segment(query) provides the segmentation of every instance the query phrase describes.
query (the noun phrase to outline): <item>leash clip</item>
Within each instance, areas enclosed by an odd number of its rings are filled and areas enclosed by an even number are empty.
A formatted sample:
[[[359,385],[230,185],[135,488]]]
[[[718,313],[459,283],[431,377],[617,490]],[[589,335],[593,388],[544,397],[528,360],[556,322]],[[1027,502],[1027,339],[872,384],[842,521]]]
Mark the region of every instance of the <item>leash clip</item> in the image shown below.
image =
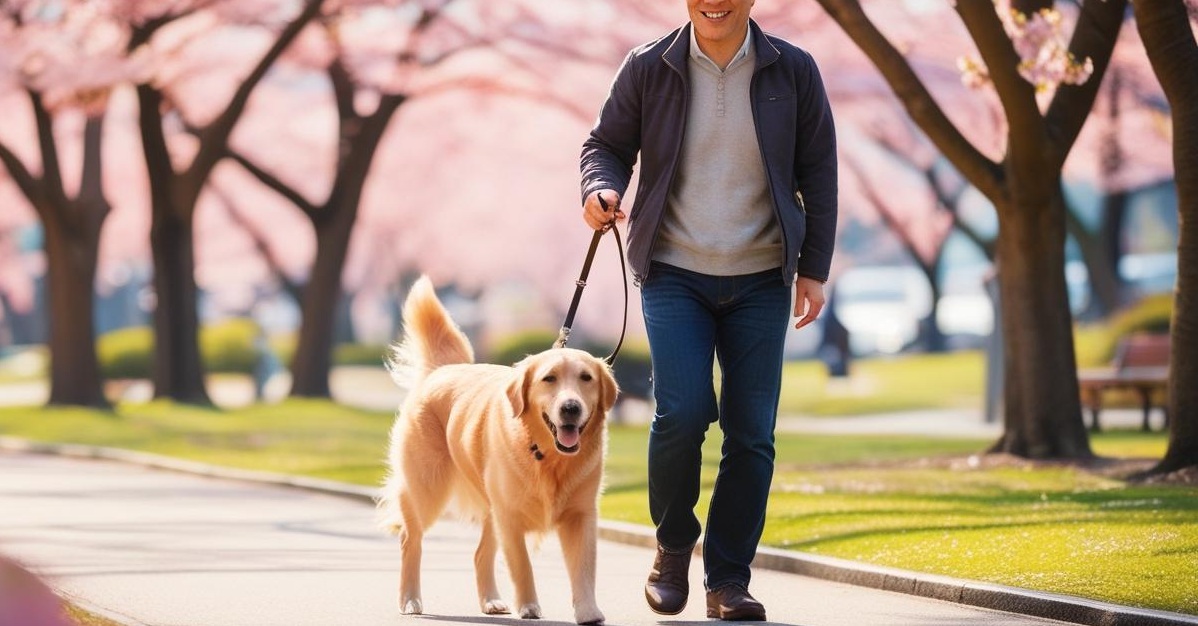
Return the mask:
[[[624,285],[625,295],[623,324],[621,328],[621,335],[612,353],[603,360],[609,365],[613,364],[616,356],[623,342],[627,326],[628,293],[627,280],[627,271],[624,265],[624,252],[619,230],[616,226],[616,220],[614,214],[611,220],[606,223],[602,229],[595,231],[579,277],[576,281],[576,289],[564,322],[553,345],[554,348],[564,348],[568,341],[575,314],[600,240],[609,230],[614,232]],[[599,192],[596,197],[605,213],[609,211],[610,205]]]

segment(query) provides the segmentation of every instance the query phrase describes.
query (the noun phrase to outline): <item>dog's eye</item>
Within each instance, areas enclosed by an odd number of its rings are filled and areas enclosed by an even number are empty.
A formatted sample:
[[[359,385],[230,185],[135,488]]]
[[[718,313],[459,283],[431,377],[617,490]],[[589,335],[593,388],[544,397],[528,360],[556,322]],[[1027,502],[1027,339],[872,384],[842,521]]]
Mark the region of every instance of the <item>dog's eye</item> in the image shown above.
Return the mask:
[[[557,381],[557,377],[554,375],[550,374],[542,378],[542,381],[548,383],[553,383]]]
[[[585,372],[581,374],[580,379],[585,382],[589,382],[593,380],[593,376],[589,373]]]

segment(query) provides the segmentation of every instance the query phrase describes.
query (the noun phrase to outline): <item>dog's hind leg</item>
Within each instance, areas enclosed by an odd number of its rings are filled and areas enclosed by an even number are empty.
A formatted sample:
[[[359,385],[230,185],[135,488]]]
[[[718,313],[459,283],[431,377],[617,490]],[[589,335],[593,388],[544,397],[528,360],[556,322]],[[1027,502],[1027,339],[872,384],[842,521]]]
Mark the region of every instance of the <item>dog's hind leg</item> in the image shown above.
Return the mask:
[[[399,503],[404,520],[400,533],[401,553],[401,570],[399,596],[400,611],[404,614],[422,614],[423,610],[420,585],[420,570],[422,555],[422,541],[425,529],[407,494],[402,494]]]
[[[492,518],[488,515],[482,522],[482,531],[480,541],[474,556],[476,580],[481,609],[484,614],[509,614],[510,610],[507,605],[501,598],[496,581],[495,564],[498,547],[495,530]]]
[[[401,544],[400,609],[403,614],[419,614],[423,612],[420,583],[421,576],[422,542],[426,530],[434,524],[444,509],[448,501],[450,488],[450,468],[443,465],[424,466],[422,473],[410,465],[416,462],[405,459],[405,475],[420,478],[410,480],[406,479],[397,499],[402,521],[400,536]]]

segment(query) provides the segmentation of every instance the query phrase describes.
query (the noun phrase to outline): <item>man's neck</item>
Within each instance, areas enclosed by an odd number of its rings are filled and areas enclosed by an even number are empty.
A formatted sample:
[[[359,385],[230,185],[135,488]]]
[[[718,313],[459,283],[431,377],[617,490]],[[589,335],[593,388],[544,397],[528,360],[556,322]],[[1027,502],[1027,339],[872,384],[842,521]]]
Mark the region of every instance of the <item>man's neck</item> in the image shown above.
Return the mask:
[[[703,53],[722,70],[726,69],[743,46],[749,35],[749,29],[747,25],[743,37],[735,41],[727,40],[718,42],[709,40],[705,41],[701,39],[696,38],[696,42]]]

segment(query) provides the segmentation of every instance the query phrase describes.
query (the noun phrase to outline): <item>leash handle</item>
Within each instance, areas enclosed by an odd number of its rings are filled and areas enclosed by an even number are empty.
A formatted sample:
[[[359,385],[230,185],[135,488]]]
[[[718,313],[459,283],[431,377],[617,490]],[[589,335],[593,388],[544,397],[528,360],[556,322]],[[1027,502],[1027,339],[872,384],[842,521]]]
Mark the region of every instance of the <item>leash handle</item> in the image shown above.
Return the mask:
[[[605,360],[611,366],[622,344],[626,330],[628,301],[627,290],[627,272],[624,266],[624,255],[622,242],[614,219],[603,228],[594,232],[579,278],[576,282],[576,288],[564,322],[553,345],[554,348],[564,348],[568,341],[575,316],[599,243],[603,236],[609,230],[614,231],[620,258],[625,291],[624,321],[621,334],[614,351]],[[609,210],[610,206],[600,192],[596,197],[605,213]]]

